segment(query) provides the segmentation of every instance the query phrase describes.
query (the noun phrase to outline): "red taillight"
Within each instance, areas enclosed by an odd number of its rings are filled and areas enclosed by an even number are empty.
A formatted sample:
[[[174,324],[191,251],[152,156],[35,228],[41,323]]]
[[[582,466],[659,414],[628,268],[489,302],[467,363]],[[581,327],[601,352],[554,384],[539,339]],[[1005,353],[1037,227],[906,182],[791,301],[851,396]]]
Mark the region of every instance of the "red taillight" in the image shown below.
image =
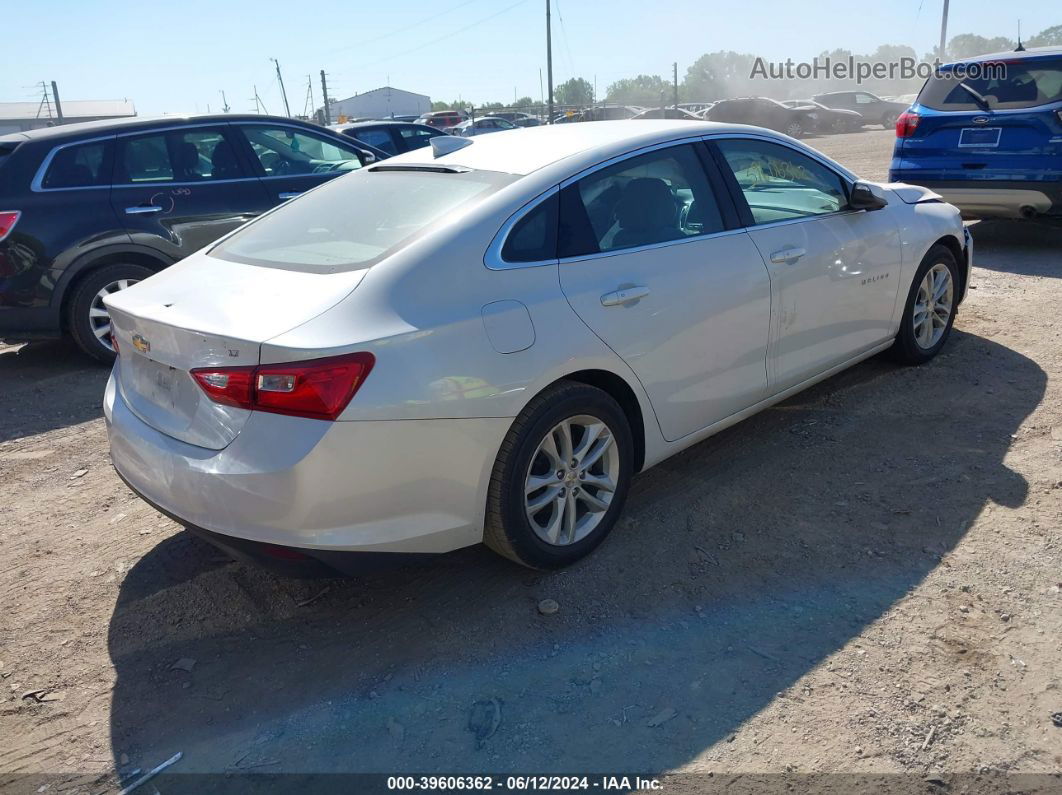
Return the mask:
[[[247,409],[334,421],[346,407],[373,367],[375,359],[371,353],[360,352],[351,354],[299,362],[242,367],[193,369],[190,373],[207,395],[216,402]]]
[[[914,135],[920,120],[920,116],[916,113],[909,111],[904,111],[897,119],[895,129],[897,138],[908,138]]]
[[[21,215],[21,211],[0,211],[0,241],[2,241],[10,234]]]

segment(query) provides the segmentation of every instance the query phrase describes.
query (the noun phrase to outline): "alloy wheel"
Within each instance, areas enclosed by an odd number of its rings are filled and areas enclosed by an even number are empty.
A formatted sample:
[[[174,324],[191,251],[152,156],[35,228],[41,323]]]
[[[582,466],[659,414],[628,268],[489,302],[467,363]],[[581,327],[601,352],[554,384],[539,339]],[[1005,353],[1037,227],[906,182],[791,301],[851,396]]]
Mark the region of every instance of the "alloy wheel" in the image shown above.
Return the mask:
[[[527,518],[535,534],[548,544],[562,546],[574,544],[588,536],[600,523],[610,505],[616,490],[620,471],[619,451],[611,428],[599,418],[589,415],[578,415],[562,420],[544,436],[531,459],[525,479],[525,509]]]
[[[944,263],[937,263],[928,270],[919,286],[912,315],[914,337],[918,346],[924,350],[930,349],[939,342],[946,330],[953,311],[954,301],[954,285],[950,269]]]
[[[138,279],[125,278],[117,280],[109,283],[99,290],[92,300],[89,309],[89,325],[94,335],[102,346],[111,351],[115,350],[111,341],[111,322],[109,313],[104,303],[104,299],[109,295],[127,288],[137,283]]]

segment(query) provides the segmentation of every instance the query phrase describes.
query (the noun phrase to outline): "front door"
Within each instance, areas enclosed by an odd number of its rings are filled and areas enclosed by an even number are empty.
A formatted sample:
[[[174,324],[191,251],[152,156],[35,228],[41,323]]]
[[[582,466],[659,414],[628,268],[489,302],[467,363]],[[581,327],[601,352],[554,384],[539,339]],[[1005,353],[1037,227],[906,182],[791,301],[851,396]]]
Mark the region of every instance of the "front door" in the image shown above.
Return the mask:
[[[844,179],[826,165],[786,145],[751,138],[717,140],[716,145],[747,206],[749,233],[770,272],[773,297],[771,350],[769,372],[772,393],[781,392],[890,338],[900,273],[899,229],[888,212],[850,211]]]
[[[112,206],[133,240],[161,251],[176,260],[206,246],[272,206],[259,180],[255,178],[239,155],[227,124],[205,127],[186,127],[117,137],[111,196]]]
[[[770,319],[770,284],[766,268],[745,231],[724,228],[723,214],[693,144],[684,144],[631,157],[587,175],[561,190],[559,255],[561,286],[570,303],[586,324],[633,369],[649,396],[665,439],[674,441],[762,400],[767,388],[765,365]]]

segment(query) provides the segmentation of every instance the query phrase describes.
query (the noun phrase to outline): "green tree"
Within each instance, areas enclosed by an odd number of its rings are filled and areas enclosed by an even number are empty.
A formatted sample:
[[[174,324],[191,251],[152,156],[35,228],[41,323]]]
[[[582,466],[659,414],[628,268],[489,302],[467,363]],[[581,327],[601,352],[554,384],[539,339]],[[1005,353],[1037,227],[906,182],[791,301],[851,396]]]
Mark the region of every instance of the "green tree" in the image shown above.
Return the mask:
[[[583,106],[590,105],[593,101],[593,85],[584,78],[571,78],[555,87],[554,92],[555,101],[562,105]]]
[[[1027,46],[1035,47],[1050,46],[1062,46],[1062,25],[1057,25],[1052,27],[1045,29],[1031,38],[1026,42]]]
[[[1013,50],[1017,43],[1006,37],[987,38],[974,34],[959,34],[949,40],[947,47],[946,59],[961,59],[1000,51]]]
[[[673,88],[670,82],[657,75],[642,75],[632,78],[621,79],[611,84],[607,90],[607,101],[611,103],[644,106],[659,106],[662,98],[665,104],[671,104],[673,97]]]
[[[511,107],[516,108],[526,108],[531,107],[537,104],[530,96],[523,96],[516,100]]]
[[[703,55],[688,68],[679,95],[690,101],[708,101],[751,94],[762,93],[764,80],[752,80],[751,76],[756,60],[755,55],[730,51],[719,51]],[[758,85],[760,90],[754,90],[754,85]]]

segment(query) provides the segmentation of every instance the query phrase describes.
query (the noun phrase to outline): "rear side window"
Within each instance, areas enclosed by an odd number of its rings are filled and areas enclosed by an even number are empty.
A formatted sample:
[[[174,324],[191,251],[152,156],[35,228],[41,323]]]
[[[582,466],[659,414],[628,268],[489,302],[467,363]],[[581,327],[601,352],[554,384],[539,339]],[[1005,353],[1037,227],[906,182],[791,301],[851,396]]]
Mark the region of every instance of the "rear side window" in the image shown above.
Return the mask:
[[[361,269],[395,252],[435,224],[513,180],[517,177],[495,172],[473,171],[457,174],[410,170],[381,170],[373,170],[332,180],[240,229],[209,253],[216,258],[260,266],[323,274]]]
[[[379,128],[366,128],[358,129],[356,128],[349,131],[348,135],[364,143],[393,155],[399,154],[398,153],[391,135],[387,129]]]
[[[980,64],[983,72],[976,76],[965,76],[950,70],[930,78],[918,96],[917,103],[933,109],[948,111],[979,111],[984,109],[970,89],[980,95],[992,109],[1016,109],[1029,108],[1062,101],[1062,58],[1047,60],[1034,60],[1004,63]]]
[[[109,166],[111,161],[113,142],[109,140],[67,146],[57,151],[49,164],[41,184],[46,189],[87,187],[109,184],[110,178]]]
[[[501,254],[503,260],[510,263],[535,262],[555,259],[558,221],[558,198],[555,192],[551,197],[545,200],[523,217],[512,229],[507,238]]]

